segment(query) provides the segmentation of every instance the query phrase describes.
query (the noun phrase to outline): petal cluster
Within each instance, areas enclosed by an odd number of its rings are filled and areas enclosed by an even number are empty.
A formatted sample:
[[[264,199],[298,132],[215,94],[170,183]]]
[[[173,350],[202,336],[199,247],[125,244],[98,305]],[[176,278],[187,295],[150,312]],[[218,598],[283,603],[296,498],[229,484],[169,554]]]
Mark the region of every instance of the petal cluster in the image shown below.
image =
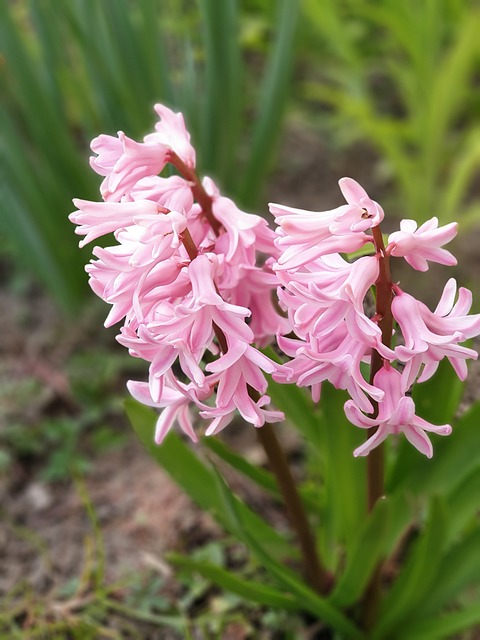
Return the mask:
[[[361,446],[354,451],[354,456],[364,456],[386,439],[391,434],[402,434],[422,453],[431,459],[433,452],[433,448],[427,432],[431,432],[441,435],[449,435],[451,431],[451,426],[447,424],[438,426],[433,425],[415,414],[415,405],[411,397],[405,396],[402,390],[401,373],[386,363],[375,376],[374,381],[375,386],[384,392],[384,400],[379,404],[378,415],[374,418],[364,415],[351,399],[345,403],[345,412],[348,419],[355,425],[365,429],[376,427],[375,433]]]
[[[428,271],[428,261],[430,261],[449,266],[453,266],[457,264],[455,257],[448,251],[440,247],[451,241],[457,234],[457,223],[451,223],[442,227],[438,228],[438,219],[434,217],[426,222],[417,229],[416,221],[408,219],[401,221],[400,230],[389,235],[387,250],[393,257],[403,257],[415,269],[419,271]]]
[[[101,187],[103,202],[73,200],[78,209],[69,216],[82,240],[81,246],[113,232],[116,245],[93,248],[94,258],[86,268],[92,289],[112,307],[105,324],[109,326],[123,322],[117,339],[131,354],[150,363],[148,382],[129,381],[128,388],[135,399],[161,410],[154,439],[160,443],[175,422],[191,439],[196,440],[193,408],[211,423],[206,433],[217,433],[229,423],[237,411],[255,427],[284,418],[282,413],[268,408],[266,373],[273,373],[278,366],[255,347],[266,345],[278,334],[289,333],[291,325],[274,304],[273,295],[279,283],[271,265],[277,252],[273,233],[263,218],[243,212],[229,199],[221,195],[215,183],[207,177],[202,186],[194,173],[196,155],[182,116],[159,104],[154,107],[160,118],[154,130],[138,143],[120,132],[117,138],[103,135],[93,140],[91,167],[104,178]],[[158,175],[170,162],[181,174],[167,177]]]
[[[281,285],[278,291],[280,303],[286,310],[298,339],[278,338],[279,347],[292,359],[273,375],[276,380],[311,387],[313,400],[319,400],[321,383],[327,380],[337,388],[346,390],[365,412],[373,411],[371,400],[380,401],[385,393],[367,381],[361,370],[370,363],[373,349],[386,359],[394,359],[394,352],[382,343],[382,332],[375,317],[369,317],[365,312],[365,301],[369,291],[379,277],[379,259],[377,255],[364,256],[353,262],[339,254],[348,253],[372,242],[372,237],[364,232],[379,223],[384,215],[381,206],[372,200],[361,186],[351,178],[343,178],[339,183],[347,204],[327,212],[308,212],[284,208],[279,205],[269,206],[278,224],[276,245],[282,252],[274,266]]]
[[[311,212],[275,204],[269,206],[278,225],[276,245],[280,253],[273,267],[280,282],[278,293],[280,303],[287,313],[296,336],[278,336],[278,345],[289,358],[273,375],[276,381],[310,387],[314,401],[320,400],[322,383],[328,380],[335,388],[347,390],[351,398],[345,405],[346,415],[352,424],[373,431],[366,443],[355,451],[355,455],[366,455],[390,435],[403,433],[420,452],[430,457],[433,450],[427,431],[446,436],[451,430],[448,424],[436,428],[415,415],[414,402],[408,394],[412,385],[429,379],[435,372],[441,359],[447,358],[460,378],[467,377],[466,360],[477,357],[477,352],[460,344],[480,332],[480,315],[467,316],[472,303],[470,291],[460,288],[456,303],[456,282],[452,279],[448,282],[438,306],[433,312],[390,280],[390,258],[403,258],[418,271],[428,270],[428,260],[446,265],[457,264],[453,255],[441,247],[456,235],[457,225],[453,223],[439,228],[436,217],[419,227],[413,220],[402,220],[399,231],[391,234],[385,249],[379,226],[384,216],[383,209],[351,178],[342,178],[339,184],[347,204],[325,212]],[[356,251],[370,243],[375,248],[374,255],[350,259],[341,255]],[[389,346],[395,333],[396,347]],[[383,319],[391,313],[392,322]],[[371,289],[376,290],[374,296],[368,296]]]
[[[455,257],[443,247],[457,234],[456,222],[440,227],[435,217],[418,227],[414,220],[401,220],[400,230],[389,235],[386,248],[380,228],[385,212],[353,178],[342,178],[338,184],[346,202],[328,211],[309,211],[278,204],[269,204],[277,226],[273,232],[262,217],[243,212],[207,177],[201,180],[195,172],[196,155],[182,116],[161,105],[154,106],[159,118],[154,131],[138,142],[119,132],[117,137],[102,135],[92,141],[91,167],[104,178],[100,189],[103,202],[73,200],[77,209],[70,216],[83,245],[113,233],[115,245],[93,248],[94,258],[86,268],[93,291],[112,306],[105,326],[123,323],[117,339],[134,356],[149,362],[147,382],[130,381],[127,386],[134,398],[160,410],[154,438],[159,444],[175,423],[194,441],[196,414],[209,421],[206,434],[219,433],[237,413],[256,427],[283,419],[281,412],[269,408],[266,373],[279,382],[310,388],[314,401],[319,401],[324,381],[349,393],[344,409],[351,424],[369,430],[366,442],[353,453],[364,456],[389,436],[402,434],[422,453],[430,458],[433,451],[429,433],[449,435],[450,425],[435,426],[416,415],[410,388],[432,377],[442,359],[446,358],[462,381],[467,376],[467,360],[477,358],[477,352],[462,343],[480,333],[480,315],[469,315],[473,295],[450,278],[434,312],[392,280],[390,262],[399,257],[419,272],[428,270],[430,262],[455,266]],[[259,350],[275,339],[286,360],[279,366]],[[161,175],[167,164],[174,169],[168,176]]]

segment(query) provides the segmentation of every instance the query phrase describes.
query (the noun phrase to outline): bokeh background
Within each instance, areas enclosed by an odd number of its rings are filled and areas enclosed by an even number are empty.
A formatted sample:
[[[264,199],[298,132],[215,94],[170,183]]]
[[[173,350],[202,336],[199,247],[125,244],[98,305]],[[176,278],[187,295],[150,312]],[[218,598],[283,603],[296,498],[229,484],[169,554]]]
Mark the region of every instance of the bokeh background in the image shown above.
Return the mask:
[[[0,575],[0,629],[10,637],[70,637],[167,638],[190,637],[283,638],[294,621],[249,610],[237,599],[215,592],[203,578],[173,577],[161,554],[172,547],[221,560],[226,548],[216,529],[145,456],[130,433],[122,408],[125,379],[144,376],[146,369],[115,345],[115,332],[101,329],[107,310],[89,291],[84,266],[91,254],[88,247],[80,251],[68,214],[73,210],[72,197],[97,200],[100,178],[88,168],[89,140],[101,133],[115,134],[119,129],[138,140],[153,128],[155,101],[183,112],[197,152],[199,174],[212,176],[241,207],[266,216],[268,200],[319,210],[341,203],[336,181],[345,174],[359,180],[388,213],[387,230],[393,230],[401,218],[457,220],[461,229],[453,249],[460,261],[452,273],[480,299],[478,282],[480,209],[480,3],[474,0],[276,0],[0,0],[0,497],[0,560],[6,571]],[[440,266],[412,287],[434,301],[448,274]],[[261,465],[261,453],[238,430],[237,437],[244,454]],[[294,457],[300,445],[293,439],[288,445]],[[282,526],[282,514],[272,511],[271,518]]]

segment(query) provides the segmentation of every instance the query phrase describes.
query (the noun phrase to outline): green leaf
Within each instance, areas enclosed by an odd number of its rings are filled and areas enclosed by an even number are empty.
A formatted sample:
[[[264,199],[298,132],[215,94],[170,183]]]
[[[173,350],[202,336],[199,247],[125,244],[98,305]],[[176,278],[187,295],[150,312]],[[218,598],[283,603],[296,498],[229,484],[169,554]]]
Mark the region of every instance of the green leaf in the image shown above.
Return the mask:
[[[415,625],[409,626],[405,628],[405,637],[411,640],[442,640],[449,638],[457,637],[457,634],[467,630],[473,630],[476,625],[480,624],[480,602],[476,602],[456,612],[446,614],[439,617],[437,616],[431,619],[422,621]]]
[[[156,413],[151,409],[129,398],[125,403],[127,413],[134,428],[143,445],[158,464],[166,470],[169,474],[196,503],[204,510],[210,512],[215,519],[228,530],[237,533],[237,527],[236,520],[226,511],[224,495],[219,488],[217,477],[184,442],[179,436],[172,432],[166,437],[161,446],[157,446],[153,440],[153,426],[157,418]],[[294,557],[295,553],[285,539],[237,498],[233,493],[231,498],[242,518],[246,531],[263,543],[268,544],[276,556]]]
[[[273,45],[264,75],[252,140],[249,151],[249,160],[240,192],[240,197],[247,207],[253,205],[268,172],[272,153],[280,131],[280,123],[289,97],[288,92],[294,57],[294,46],[299,4],[298,0],[279,0],[276,5],[278,11],[275,29],[275,41]]]
[[[238,535],[257,558],[261,564],[284,588],[289,590],[297,602],[299,610],[309,611],[343,633],[349,638],[360,638],[364,635],[337,609],[303,583],[295,573],[282,564],[268,553],[257,537],[252,536],[245,526],[244,517],[238,508],[238,504],[233,498],[221,475],[218,473],[217,477],[220,489],[223,494],[227,511],[236,523]]]
[[[425,382],[414,385],[412,395],[418,414],[428,421],[437,424],[442,424],[449,423],[454,419],[464,392],[465,383],[459,379],[450,363],[445,359],[439,363],[437,371],[434,376]]]
[[[249,545],[261,563],[268,571],[284,588],[289,590],[296,601],[299,609],[307,611],[328,624],[334,629],[343,634],[345,638],[356,638],[360,639],[366,637],[342,612],[316,593],[298,579],[299,578],[282,566],[254,540],[250,538]],[[251,537],[247,534],[247,538]]]
[[[324,384],[322,388],[321,406],[322,410],[322,421],[318,428],[322,431],[325,450],[324,459],[324,478],[327,505],[336,505],[323,517],[328,517],[326,525],[330,530],[330,535],[334,541],[349,545],[355,537],[367,511],[366,490],[366,463],[365,458],[354,458],[353,453],[354,449],[360,445],[364,436],[362,430],[355,427],[347,420],[343,408],[344,404],[348,397],[346,392],[334,389],[331,385]]]
[[[240,51],[238,33],[239,16],[237,0],[224,0],[220,3],[215,0],[199,0],[199,6],[201,11],[204,34],[203,40],[205,52],[205,103],[203,133],[201,149],[206,171],[213,171],[216,176],[222,175],[227,185],[231,177],[233,156],[232,152],[236,147],[238,138],[241,100],[239,94],[242,82],[242,67],[240,63]]]
[[[206,437],[202,439],[202,445],[213,452],[220,458],[234,469],[242,474],[267,491],[281,501],[283,500],[280,493],[275,477],[268,471],[262,468],[252,464],[243,456],[235,452],[217,437]],[[318,506],[316,499],[301,487],[298,488],[304,503],[311,511],[317,510]]]
[[[441,561],[438,574],[440,578],[431,587],[425,597],[419,600],[416,605],[415,616],[421,619],[435,614],[445,606],[451,605],[458,598],[462,595],[462,591],[471,585],[478,585],[478,578],[480,574],[480,555],[477,551],[480,547],[480,531],[477,526],[470,534],[462,539],[445,555]]]
[[[243,579],[237,576],[229,570],[224,569],[211,563],[192,560],[184,556],[176,554],[168,554],[168,560],[175,566],[193,572],[197,572],[204,577],[210,580],[218,586],[226,590],[234,593],[249,601],[258,603],[265,606],[287,610],[298,611],[298,604],[293,597],[274,588],[255,581]]]
[[[480,402],[476,402],[453,425],[453,431],[451,435],[437,440],[434,457],[430,460],[426,460],[421,456],[409,466],[408,473],[402,473],[401,479],[395,483],[391,483],[390,489],[397,491],[410,491],[416,495],[420,491],[426,495],[430,492],[444,492],[452,489],[452,483],[459,483],[476,467],[478,462],[472,451],[480,450]]]
[[[293,424],[304,437],[307,442],[320,449],[321,435],[319,431],[321,427],[320,422],[320,412],[311,399],[305,389],[300,388],[293,384],[288,385],[280,384],[269,378],[268,393],[274,405],[284,412],[287,420]]]
[[[338,580],[329,601],[340,608],[345,608],[356,602],[360,597],[373,572],[386,552],[386,544],[389,531],[389,521],[391,514],[391,502],[387,499],[381,499],[375,506],[374,510],[369,515],[351,545],[351,549],[347,555],[345,570]]]
[[[442,556],[443,539],[438,533],[444,531],[448,521],[445,506],[438,498],[434,498],[432,502],[428,520],[421,534],[414,544],[402,571],[390,590],[382,604],[378,620],[372,632],[372,637],[379,640],[390,636],[394,628],[399,629],[399,625],[405,620],[410,621],[416,617],[416,606],[426,596],[439,575],[439,568]]]
[[[463,530],[467,526],[478,517],[480,489],[480,466],[476,466],[471,473],[466,476],[460,483],[456,483],[446,497],[449,510],[455,516],[450,519],[446,534],[449,541],[454,540]]]
[[[278,487],[274,477],[271,473],[259,467],[252,464],[243,456],[235,452],[217,437],[204,437],[201,444],[206,448],[210,450],[236,470],[240,472],[254,482],[259,486],[278,497],[279,493]]]

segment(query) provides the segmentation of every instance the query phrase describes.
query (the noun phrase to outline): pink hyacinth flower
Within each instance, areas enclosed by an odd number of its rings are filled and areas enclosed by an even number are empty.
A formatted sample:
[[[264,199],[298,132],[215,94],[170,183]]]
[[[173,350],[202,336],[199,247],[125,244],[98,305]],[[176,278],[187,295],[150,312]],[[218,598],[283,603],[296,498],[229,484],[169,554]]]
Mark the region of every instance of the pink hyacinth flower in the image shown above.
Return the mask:
[[[120,157],[123,151],[122,143],[120,138],[104,134],[102,134],[93,139],[90,146],[93,152],[98,155],[90,157],[90,166],[96,173],[104,177],[113,172],[116,163]]]
[[[256,427],[261,427],[267,422],[276,422],[284,420],[284,413],[262,408],[271,401],[265,394],[268,384],[261,370],[272,374],[279,366],[255,348],[243,342],[227,337],[228,351],[215,361],[208,364],[205,369],[213,374],[207,381],[211,384],[218,384],[215,407],[204,407],[200,414],[204,418],[213,420],[206,431],[206,435],[214,435],[228,425],[237,409],[244,419]],[[252,398],[251,390],[258,392],[259,399]]]
[[[274,268],[276,271],[297,269],[323,256],[335,253],[348,253],[356,251],[371,241],[371,237],[362,232],[351,232],[348,226],[343,230],[337,223],[341,218],[343,213],[349,209],[348,205],[344,205],[333,210],[322,212],[314,212],[270,203],[269,208],[271,213],[275,215],[275,221],[279,226],[275,243],[282,252]],[[332,226],[338,230],[333,234]]]
[[[452,430],[449,424],[436,426],[415,415],[415,405],[413,399],[403,394],[402,389],[401,374],[387,363],[375,374],[374,385],[385,392],[384,399],[379,403],[378,416],[373,418],[364,415],[351,399],[346,402],[344,408],[346,416],[351,423],[366,430],[377,426],[376,432],[362,445],[354,451],[354,456],[365,456],[386,439],[389,435],[403,433],[407,439],[416,449],[429,458],[433,456],[433,448],[430,440],[426,432],[431,432],[441,435],[449,435]]]
[[[392,302],[392,314],[400,326],[405,344],[397,346],[395,350],[398,359],[406,363],[403,373],[403,387],[406,391],[415,380],[423,364],[425,366],[418,382],[428,380],[435,372],[441,359],[447,357],[460,379],[465,380],[467,373],[466,359],[477,359],[477,351],[458,345],[469,337],[476,335],[480,329],[480,315],[466,316],[471,304],[471,296],[467,290],[461,290],[457,305],[453,306],[456,288],[455,280],[451,279],[447,284],[437,309],[433,313],[424,304],[397,288],[397,293]]]
[[[139,200],[135,202],[93,202],[74,198],[73,203],[79,209],[69,215],[70,221],[79,226],[74,230],[76,234],[86,236],[79,244],[80,248],[102,236],[135,224],[135,216],[146,215],[157,215],[159,211],[158,205],[150,200]]]
[[[449,251],[439,248],[452,240],[457,234],[457,223],[451,223],[438,228],[438,219],[433,217],[418,228],[416,221],[407,219],[400,222],[400,230],[389,235],[386,251],[395,257],[403,257],[415,269],[423,272],[428,270],[428,260],[444,265],[451,266],[458,264],[455,258]]]
[[[353,232],[360,232],[379,225],[382,221],[384,217],[384,213],[382,207],[376,202],[370,199],[367,193],[360,184],[351,178],[345,177],[339,180],[340,188],[349,206],[342,215],[330,229],[334,234],[347,229]]]
[[[118,143],[110,136],[102,135],[92,141],[91,146],[93,152],[99,154],[97,158],[93,157],[90,161],[92,168],[105,177],[101,185],[100,190],[104,201],[119,202],[124,198],[130,196],[130,191],[140,179],[150,176],[154,176],[161,172],[167,163],[168,146],[160,143],[139,143],[128,137],[122,131],[118,131]]]
[[[168,209],[177,211],[186,215],[192,208],[194,201],[190,183],[176,174],[166,178],[154,176],[143,178],[132,188],[131,195],[134,200],[138,200],[142,199],[151,200]]]
[[[318,403],[321,383],[328,380],[336,389],[346,389],[361,409],[367,412],[373,411],[369,397],[380,401],[383,397],[383,391],[369,384],[362,375],[360,368],[362,361],[369,357],[369,348],[350,334],[345,325],[340,325],[322,340],[311,339],[309,344],[302,341],[278,336],[278,346],[287,354],[294,357],[291,361],[285,363],[273,377],[276,381],[287,383],[294,382],[299,386],[310,386],[312,390],[312,399]]]
[[[192,399],[185,391],[182,391],[178,384],[170,377],[168,383],[164,385],[161,397],[158,401],[153,400],[150,391],[148,383],[131,380],[127,382],[127,388],[134,399],[148,406],[162,409],[157,421],[155,429],[155,444],[161,444],[167,434],[176,422],[177,422],[184,433],[194,442],[199,442],[195,433],[191,414],[189,409]]]
[[[194,168],[196,159],[195,150],[190,142],[190,135],[187,131],[182,113],[176,113],[164,105],[157,104],[153,107],[160,118],[160,122],[155,125],[156,132],[145,136],[144,141],[148,144],[158,144],[165,145],[174,151],[188,167]]]

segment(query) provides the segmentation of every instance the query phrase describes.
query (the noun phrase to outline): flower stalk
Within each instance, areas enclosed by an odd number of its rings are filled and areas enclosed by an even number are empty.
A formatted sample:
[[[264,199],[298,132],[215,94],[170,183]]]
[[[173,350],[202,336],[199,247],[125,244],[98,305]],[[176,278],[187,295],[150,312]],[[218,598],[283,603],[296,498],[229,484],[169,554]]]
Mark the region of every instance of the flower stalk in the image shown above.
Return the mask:
[[[327,593],[331,585],[331,578],[321,562],[318,553],[314,536],[300,495],[298,491],[285,453],[273,428],[269,423],[265,423],[261,428],[257,429],[258,440],[264,450],[270,467],[277,480],[278,485],[285,504],[288,517],[295,532],[301,552],[303,572],[306,582],[319,593],[323,595]],[[189,180],[195,185],[192,190],[202,208],[204,214],[216,234],[222,228],[212,213],[211,200],[201,184],[194,170],[189,169],[175,153],[176,158],[171,161],[184,177]],[[185,229],[182,234],[182,242],[191,260],[195,259],[199,255],[189,230]],[[227,340],[222,330],[213,322],[214,332],[222,352],[226,354],[228,350]],[[260,396],[257,390],[248,385],[248,393],[255,402],[259,402]]]
[[[393,326],[393,319],[391,307],[392,299],[392,287],[389,258],[385,250],[380,224],[372,229],[374,242],[379,260],[379,275],[375,284],[376,290],[376,312],[379,327],[382,333],[382,343],[390,349]],[[372,511],[376,503],[384,494],[384,457],[384,445],[380,443],[370,454],[367,458],[367,506],[368,512]],[[373,573],[364,595],[363,618],[363,627],[368,630],[372,628],[377,615],[382,583],[382,566],[379,562]],[[374,383],[375,376],[383,366],[383,359],[377,350],[373,350],[371,362],[370,377],[370,384]],[[374,411],[371,418],[377,418],[379,409],[378,402],[372,400]],[[373,436],[380,427],[376,426],[367,430],[367,439]]]
[[[393,324],[393,318],[391,309],[392,297],[392,287],[389,260],[389,256],[386,254],[380,224],[372,229],[374,243],[379,261],[379,275],[375,283],[376,291],[376,315],[378,319],[378,324],[382,334],[382,344],[390,349]],[[369,512],[373,509],[378,499],[384,495],[384,448],[382,444],[373,450],[367,459],[367,503]],[[370,374],[370,384],[374,383],[375,376],[383,365],[383,358],[375,348],[372,355]],[[378,403],[372,398],[374,410],[372,417],[376,418],[378,414]],[[374,435],[379,427],[373,427],[367,431],[367,439]]]

